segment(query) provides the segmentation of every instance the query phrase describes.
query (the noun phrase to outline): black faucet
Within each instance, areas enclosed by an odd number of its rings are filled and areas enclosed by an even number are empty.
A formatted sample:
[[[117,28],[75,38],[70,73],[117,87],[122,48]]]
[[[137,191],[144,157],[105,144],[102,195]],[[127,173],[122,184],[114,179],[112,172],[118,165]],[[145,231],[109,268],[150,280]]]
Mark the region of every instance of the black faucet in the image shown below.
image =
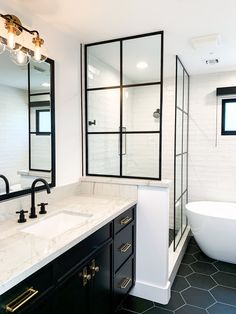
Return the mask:
[[[49,185],[46,180],[42,179],[43,178],[39,178],[34,180],[31,186],[31,209],[29,217],[32,218],[37,218],[35,204],[35,187],[38,182],[42,182],[44,185],[46,189],[48,194],[51,193]]]
[[[1,178],[4,180],[6,188],[6,194],[9,194],[10,190],[9,182],[7,178],[3,175],[0,175],[0,179]]]

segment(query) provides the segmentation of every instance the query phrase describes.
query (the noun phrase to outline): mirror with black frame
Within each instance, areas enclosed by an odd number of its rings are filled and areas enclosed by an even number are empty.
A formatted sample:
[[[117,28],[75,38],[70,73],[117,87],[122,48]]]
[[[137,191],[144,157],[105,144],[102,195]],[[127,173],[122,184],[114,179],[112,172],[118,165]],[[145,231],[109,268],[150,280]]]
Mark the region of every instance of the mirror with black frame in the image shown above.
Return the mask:
[[[28,65],[20,66],[14,63],[6,52],[0,55],[0,200],[29,193],[32,182],[37,178],[44,178],[51,186],[55,186],[55,131],[54,127],[55,123],[54,108],[54,61],[50,59],[40,63],[31,61]],[[9,189],[7,186],[6,177],[9,183]]]

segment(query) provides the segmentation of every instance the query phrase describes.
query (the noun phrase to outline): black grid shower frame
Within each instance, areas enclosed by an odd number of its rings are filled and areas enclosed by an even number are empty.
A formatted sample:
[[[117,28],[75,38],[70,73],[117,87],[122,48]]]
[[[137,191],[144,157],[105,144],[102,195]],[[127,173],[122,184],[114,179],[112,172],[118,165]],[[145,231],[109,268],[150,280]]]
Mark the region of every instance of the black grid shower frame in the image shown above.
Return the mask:
[[[174,243],[173,247],[175,251],[179,244],[186,229],[188,224],[186,219],[186,225],[183,229],[183,198],[186,194],[186,200],[188,203],[188,148],[189,142],[188,144],[189,134],[189,104],[190,78],[188,73],[182,62],[178,56],[176,56],[176,70],[175,93],[175,129],[174,152]],[[177,154],[176,151],[177,134],[176,130],[177,122],[177,112],[178,110],[182,112],[182,134],[181,153]],[[180,63],[182,67],[183,71],[183,86],[182,90],[183,94],[182,101],[182,108],[178,107],[178,102],[177,104],[178,97],[177,92],[178,94],[178,63]],[[177,157],[181,157],[181,191],[180,195],[176,201],[176,161]],[[176,241],[176,221],[177,217],[176,212],[176,204],[180,201],[181,203],[181,235],[177,243]],[[183,156],[186,155],[186,188],[187,189],[183,190]],[[183,150],[184,144],[184,117],[187,116],[187,140],[186,151]],[[187,111],[183,110],[185,109],[184,105],[185,99],[185,79],[186,75],[188,80],[187,89]]]
[[[156,32],[148,33],[144,34],[121,38],[103,41],[87,44],[85,45],[84,58],[85,69],[84,73],[85,77],[85,150],[86,176],[117,177],[139,179],[157,180],[161,180],[162,166],[162,116],[163,94],[163,72],[164,36],[164,31],[158,31]],[[161,48],[160,77],[160,81],[146,83],[134,84],[123,84],[123,41],[141,38],[156,35],[161,35]],[[159,131],[123,131],[123,89],[126,88],[138,87],[147,86],[153,86],[151,85],[160,86],[160,127]],[[128,176],[123,175],[122,159],[123,135],[126,134],[159,134],[159,177],[150,177]],[[105,87],[92,88],[88,88],[87,81],[87,48],[93,46],[104,44],[112,43],[115,42],[120,42],[120,85]],[[88,132],[88,92],[92,91],[103,90],[108,90],[110,89],[120,89],[120,131],[114,132]],[[93,134],[119,134],[120,160],[120,171],[119,175],[92,174],[88,172],[89,167],[88,158],[88,136]]]

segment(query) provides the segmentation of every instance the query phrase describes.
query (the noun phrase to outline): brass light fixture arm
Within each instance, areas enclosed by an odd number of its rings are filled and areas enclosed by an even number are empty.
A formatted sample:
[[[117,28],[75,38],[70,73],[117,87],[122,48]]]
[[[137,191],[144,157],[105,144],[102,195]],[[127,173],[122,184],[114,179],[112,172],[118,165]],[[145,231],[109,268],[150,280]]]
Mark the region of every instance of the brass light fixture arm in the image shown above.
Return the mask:
[[[5,15],[0,13],[0,17],[1,17],[7,21],[9,22],[9,21],[13,20],[13,23],[20,28],[20,29],[25,31],[31,34],[32,35],[36,34],[38,38],[39,36],[40,38],[39,32],[36,30],[30,30],[27,28],[23,26],[15,21],[14,20],[12,15],[8,14]]]

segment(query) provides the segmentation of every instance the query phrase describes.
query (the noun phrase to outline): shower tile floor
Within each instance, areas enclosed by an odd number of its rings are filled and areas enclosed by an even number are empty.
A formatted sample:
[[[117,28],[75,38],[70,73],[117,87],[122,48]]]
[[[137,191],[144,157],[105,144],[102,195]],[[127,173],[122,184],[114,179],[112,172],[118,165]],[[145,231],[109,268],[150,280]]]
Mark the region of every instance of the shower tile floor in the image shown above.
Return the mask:
[[[123,305],[123,309],[117,313],[122,314],[140,313],[151,314],[236,314],[236,265],[217,261],[206,256],[200,249],[193,238],[191,238],[185,255],[180,266],[178,273],[172,286],[171,299],[167,305],[163,305],[143,299],[129,296]]]

